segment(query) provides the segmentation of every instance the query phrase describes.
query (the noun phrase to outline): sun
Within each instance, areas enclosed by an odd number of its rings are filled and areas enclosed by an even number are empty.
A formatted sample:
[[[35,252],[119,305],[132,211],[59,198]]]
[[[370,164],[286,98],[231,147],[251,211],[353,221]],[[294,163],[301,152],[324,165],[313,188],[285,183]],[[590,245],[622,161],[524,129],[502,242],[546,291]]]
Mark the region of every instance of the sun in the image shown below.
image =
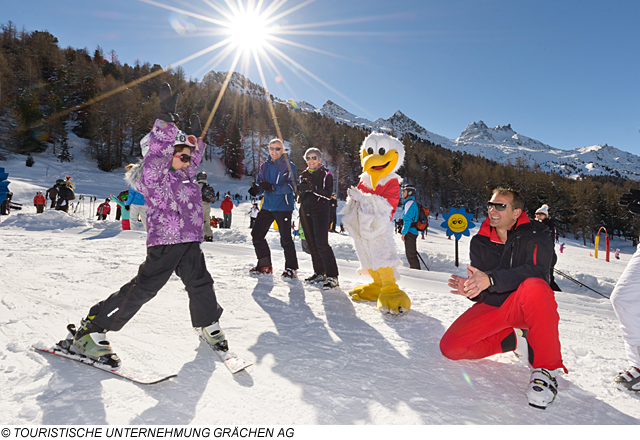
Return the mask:
[[[253,12],[242,12],[235,15],[230,19],[229,30],[233,43],[240,49],[245,50],[259,49],[263,47],[269,35],[269,29],[266,20]]]

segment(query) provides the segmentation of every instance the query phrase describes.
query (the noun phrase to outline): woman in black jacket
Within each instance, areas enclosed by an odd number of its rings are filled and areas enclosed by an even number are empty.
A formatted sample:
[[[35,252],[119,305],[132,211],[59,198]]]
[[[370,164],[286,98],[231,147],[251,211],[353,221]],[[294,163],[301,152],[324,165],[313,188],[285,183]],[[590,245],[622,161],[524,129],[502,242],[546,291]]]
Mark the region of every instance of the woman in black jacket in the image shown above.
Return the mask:
[[[311,252],[314,274],[304,281],[314,284],[322,284],[325,291],[339,286],[338,281],[338,268],[332,249],[328,243],[328,237],[330,218],[330,201],[333,190],[333,176],[322,164],[322,158],[320,150],[316,148],[310,148],[305,152],[305,157],[308,167],[300,176],[298,188],[299,194],[301,225]]]

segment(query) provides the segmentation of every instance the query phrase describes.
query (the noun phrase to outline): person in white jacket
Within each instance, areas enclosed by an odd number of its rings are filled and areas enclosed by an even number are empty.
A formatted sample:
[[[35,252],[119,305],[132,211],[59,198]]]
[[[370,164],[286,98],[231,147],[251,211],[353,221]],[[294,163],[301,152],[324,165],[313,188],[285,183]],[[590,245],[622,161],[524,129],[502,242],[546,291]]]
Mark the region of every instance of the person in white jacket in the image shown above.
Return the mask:
[[[610,297],[613,308],[619,320],[629,365],[628,369],[618,374],[614,379],[615,384],[631,391],[640,392],[640,245],[624,270]],[[640,190],[632,189],[630,193],[625,194],[620,198],[619,205],[627,207],[633,214],[640,214]]]

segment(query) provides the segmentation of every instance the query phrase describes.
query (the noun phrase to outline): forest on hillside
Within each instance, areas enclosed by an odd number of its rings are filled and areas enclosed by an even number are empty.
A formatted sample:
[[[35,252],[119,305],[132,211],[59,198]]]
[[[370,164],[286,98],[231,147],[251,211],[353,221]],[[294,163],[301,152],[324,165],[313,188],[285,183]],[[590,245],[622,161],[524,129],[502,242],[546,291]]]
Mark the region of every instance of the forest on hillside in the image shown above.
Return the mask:
[[[68,129],[89,141],[88,153],[102,171],[113,171],[141,157],[139,141],[150,130],[159,107],[157,92],[160,84],[167,81],[180,96],[177,111],[186,122],[191,114],[198,114],[202,122],[207,121],[219,96],[226,73],[210,72],[200,80],[187,78],[181,66],[166,72],[160,65],[138,60],[131,65],[121,62],[113,50],[107,53],[99,46],[92,51],[85,48],[60,47],[55,36],[46,31],[18,30],[13,22],[0,25],[0,161],[8,154],[28,155],[51,149],[61,162],[74,160],[68,145]],[[452,151],[406,133],[401,139],[406,149],[406,160],[399,173],[405,180],[418,188],[418,200],[434,212],[462,206],[477,216],[483,214],[494,187],[512,187],[524,195],[530,216],[545,202],[561,233],[572,233],[586,241],[592,241],[599,228],[604,225],[609,233],[635,240],[639,231],[640,221],[617,204],[620,195],[632,187],[637,187],[637,182],[615,177],[589,177],[569,179],[528,167],[522,162],[502,164],[477,156]],[[277,99],[241,75],[234,72],[233,78],[240,87],[230,87],[222,96],[204,140],[208,146],[203,160],[221,160],[232,177],[253,176],[267,156],[265,145],[280,132],[291,147],[290,157],[300,173],[306,166],[302,155],[307,148],[315,147],[323,150],[325,163],[333,172],[339,197],[344,200],[347,188],[357,183],[361,170],[358,148],[368,131],[338,123],[317,113],[299,110],[295,103]],[[277,128],[268,102],[273,103]]]

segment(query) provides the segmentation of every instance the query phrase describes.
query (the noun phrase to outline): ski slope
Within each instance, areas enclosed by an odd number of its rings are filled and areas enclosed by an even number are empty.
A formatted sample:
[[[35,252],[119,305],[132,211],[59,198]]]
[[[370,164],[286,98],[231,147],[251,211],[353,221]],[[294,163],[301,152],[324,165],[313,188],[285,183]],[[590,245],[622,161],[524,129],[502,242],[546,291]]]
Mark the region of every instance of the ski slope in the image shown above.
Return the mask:
[[[640,396],[613,387],[612,378],[627,366],[621,334],[609,300],[560,277],[557,282],[564,291],[556,294],[561,319],[560,332],[564,362],[571,373],[559,375],[559,393],[555,403],[544,412],[528,406],[525,394],[530,368],[508,353],[477,361],[451,361],[440,355],[439,340],[449,326],[472,302],[450,293],[446,282],[450,273],[464,275],[468,257],[469,238],[460,240],[460,268],[454,266],[454,240],[448,240],[432,215],[428,237],[417,244],[431,271],[402,269],[399,284],[414,302],[408,316],[383,316],[372,303],[353,303],[347,294],[349,288],[369,281],[355,272],[359,264],[351,240],[347,234],[329,234],[330,242],[338,259],[341,288],[327,291],[305,285],[300,280],[284,281],[278,276],[285,265],[277,231],[268,232],[276,274],[255,279],[247,275],[255,260],[248,224],[249,203],[242,203],[234,210],[231,230],[214,229],[214,242],[201,244],[224,312],[220,322],[232,350],[255,365],[233,377],[215,355],[197,337],[190,326],[186,291],[176,275],[120,332],[108,333],[113,348],[129,368],[179,376],[158,385],[140,386],[73,362],[35,352],[30,347],[33,343],[52,344],[65,336],[67,323],[78,323],[92,304],[107,297],[135,275],[146,254],[144,232],[122,230],[118,221],[96,221],[87,201],[73,215],[49,210],[37,215],[31,201],[36,191],[49,189],[57,177],[73,176],[76,194],[95,195],[99,200],[125,189],[122,172],[103,173],[78,154],[73,163],[62,165],[46,155],[35,156],[35,167],[25,167],[23,157],[0,163],[8,173],[15,202],[26,204],[23,210],[0,217],[0,390],[0,424],[169,424],[245,424],[292,425],[318,424],[379,425],[450,424],[638,425],[640,421]],[[621,260],[605,262],[603,248],[597,261],[580,242],[568,239],[555,267],[608,296],[633,252],[630,243],[613,239],[611,249],[621,248]],[[203,164],[216,191],[245,194],[250,182],[225,179],[216,165]],[[296,241],[302,279],[312,274],[311,260]],[[407,264],[400,236],[396,235],[396,250]],[[218,201],[212,211],[221,217]]]

